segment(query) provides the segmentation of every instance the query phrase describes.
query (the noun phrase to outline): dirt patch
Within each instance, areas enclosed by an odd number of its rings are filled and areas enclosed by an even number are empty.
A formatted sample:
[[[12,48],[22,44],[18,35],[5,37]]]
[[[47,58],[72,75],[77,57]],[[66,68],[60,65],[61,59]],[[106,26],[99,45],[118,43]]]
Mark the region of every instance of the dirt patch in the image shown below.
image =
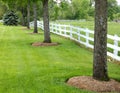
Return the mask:
[[[27,34],[33,35],[42,34],[40,33],[34,33],[32,32]]]
[[[56,46],[60,44],[58,43],[46,43],[40,42],[39,42],[32,43],[32,46]]]
[[[28,29],[27,27],[22,27],[22,30],[30,30],[32,29]]]
[[[115,93],[120,93],[120,82],[118,82],[112,79],[109,81],[100,81],[96,80],[89,76],[77,76],[79,77],[74,77],[69,79],[67,82],[67,84],[78,88],[92,91],[102,93],[106,93],[104,92],[108,93],[112,93],[110,92]]]

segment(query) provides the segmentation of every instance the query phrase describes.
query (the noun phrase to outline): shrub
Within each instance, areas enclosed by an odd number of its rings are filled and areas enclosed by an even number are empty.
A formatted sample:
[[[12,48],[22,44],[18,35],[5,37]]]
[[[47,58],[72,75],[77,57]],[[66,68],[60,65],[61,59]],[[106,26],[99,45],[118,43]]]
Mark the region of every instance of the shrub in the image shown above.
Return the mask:
[[[17,25],[18,23],[18,16],[14,13],[16,12],[10,11],[8,12],[4,15],[3,20],[4,25]]]

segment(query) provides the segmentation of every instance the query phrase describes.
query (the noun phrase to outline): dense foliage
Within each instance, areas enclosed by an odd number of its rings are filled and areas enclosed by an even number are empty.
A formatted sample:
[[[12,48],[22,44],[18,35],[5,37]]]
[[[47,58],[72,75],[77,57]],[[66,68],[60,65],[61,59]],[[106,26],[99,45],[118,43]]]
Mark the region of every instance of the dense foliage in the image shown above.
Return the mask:
[[[7,5],[5,4],[1,1],[0,2],[0,19],[2,19],[2,17],[4,14],[8,9]]]
[[[53,19],[73,19],[71,20],[80,19],[88,19],[91,15],[91,17],[95,17],[93,16],[94,14],[94,7],[90,6],[90,4],[89,0],[72,0],[72,2],[70,3],[66,1],[61,2],[59,5],[55,4],[54,3],[52,7],[50,7],[50,12],[52,20]]]
[[[49,0],[49,8],[50,20],[59,20],[63,19],[76,20],[84,19],[89,20],[94,20],[95,5],[94,0],[71,0],[71,3],[66,0],[62,0],[62,2],[58,4],[58,3],[54,1],[56,0]],[[43,14],[43,6],[41,1],[43,0],[15,0],[17,1],[9,0],[1,0],[4,2],[1,2],[0,7],[0,19],[3,14],[5,9],[6,12],[6,9],[15,11],[19,14],[20,20],[20,24],[24,25],[25,27],[27,24],[27,17],[28,19],[27,12],[28,14],[27,7],[29,3],[30,15],[30,21],[33,21],[33,3],[36,3],[37,5],[37,18],[38,20],[42,20]],[[109,21],[111,21],[120,19],[119,12],[120,14],[120,6],[118,5],[116,0],[108,0],[108,17]],[[6,7],[7,5],[8,7],[8,8]],[[1,11],[2,10],[4,11]]]
[[[16,12],[11,11],[9,12],[8,12],[4,15],[3,19],[4,25],[17,25],[18,23],[18,16],[14,13]]]
[[[54,2],[55,3],[51,2],[50,3],[50,17],[53,21],[54,18],[54,20],[59,19],[69,19],[76,20],[80,19],[93,20],[94,18],[95,8],[95,4],[94,0],[72,0],[72,2],[70,3],[65,0],[64,0],[59,4],[58,4]],[[119,14],[117,13],[120,13],[120,6],[118,5],[116,0],[108,0],[108,17],[109,21],[112,21],[116,19],[118,20],[118,16]]]

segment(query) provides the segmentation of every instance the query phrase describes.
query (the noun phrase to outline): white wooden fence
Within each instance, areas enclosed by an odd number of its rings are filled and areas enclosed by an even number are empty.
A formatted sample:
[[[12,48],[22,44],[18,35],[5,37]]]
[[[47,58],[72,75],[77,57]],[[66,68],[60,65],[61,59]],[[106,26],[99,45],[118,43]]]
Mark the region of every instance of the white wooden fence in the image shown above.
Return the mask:
[[[94,37],[93,39],[94,35],[94,31],[90,30],[86,28],[75,27],[70,25],[64,25],[60,24],[50,23],[50,32],[54,33],[55,34],[61,35],[62,36],[67,37],[80,43],[81,44],[85,45],[87,47],[92,49],[94,48],[93,43],[94,45]],[[108,41],[107,46],[108,48],[107,55],[111,57],[116,60],[120,61],[120,49],[119,45],[120,37],[116,36],[118,35],[111,36],[113,35],[107,35]],[[42,30],[44,29],[43,26],[43,22],[41,21],[37,21],[38,27],[42,29]],[[30,22],[30,26],[33,27],[34,22]]]

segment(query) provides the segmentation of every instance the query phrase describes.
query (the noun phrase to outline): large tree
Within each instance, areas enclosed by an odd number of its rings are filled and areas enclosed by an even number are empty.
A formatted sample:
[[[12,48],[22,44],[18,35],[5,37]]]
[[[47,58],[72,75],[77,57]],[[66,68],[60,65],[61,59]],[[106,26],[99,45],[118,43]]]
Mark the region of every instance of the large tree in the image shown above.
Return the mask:
[[[98,80],[105,80],[105,81],[109,80],[107,68],[107,0],[95,0],[95,28],[94,43],[94,58],[93,73],[93,78],[97,79]]]
[[[50,33],[49,22],[49,16],[48,5],[48,1],[50,0],[43,0],[43,16],[44,30],[44,41],[42,42],[47,43],[51,43]]]
[[[27,28],[30,29],[30,24],[29,26],[30,20],[30,0],[26,0],[28,1],[27,4]]]
[[[34,29],[33,33],[38,33],[37,24],[37,6],[36,2],[33,2],[33,6],[34,18]]]

